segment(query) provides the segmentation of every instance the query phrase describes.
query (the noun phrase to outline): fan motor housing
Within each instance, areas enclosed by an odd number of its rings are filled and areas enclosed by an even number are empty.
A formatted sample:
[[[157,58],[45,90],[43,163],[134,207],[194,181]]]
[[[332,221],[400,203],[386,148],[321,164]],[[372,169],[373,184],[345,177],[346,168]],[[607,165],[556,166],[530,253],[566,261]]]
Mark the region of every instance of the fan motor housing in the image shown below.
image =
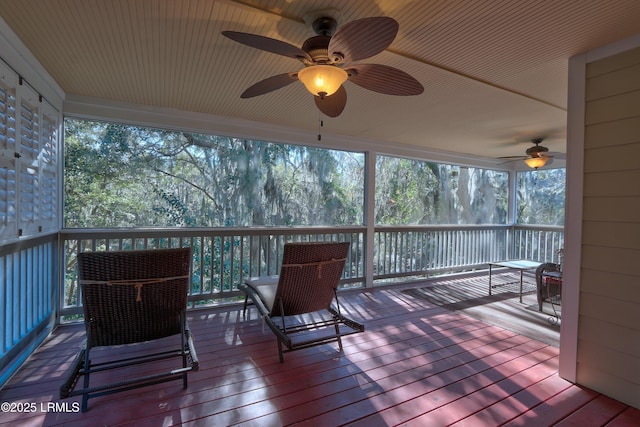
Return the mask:
[[[328,55],[328,47],[331,37],[329,36],[318,35],[310,38],[305,41],[302,47],[302,49],[310,55],[313,59],[315,63],[330,63]]]
[[[550,150],[546,147],[538,145],[534,145],[536,146],[531,147],[526,150],[526,154],[532,157],[540,157],[541,154],[549,151]]]

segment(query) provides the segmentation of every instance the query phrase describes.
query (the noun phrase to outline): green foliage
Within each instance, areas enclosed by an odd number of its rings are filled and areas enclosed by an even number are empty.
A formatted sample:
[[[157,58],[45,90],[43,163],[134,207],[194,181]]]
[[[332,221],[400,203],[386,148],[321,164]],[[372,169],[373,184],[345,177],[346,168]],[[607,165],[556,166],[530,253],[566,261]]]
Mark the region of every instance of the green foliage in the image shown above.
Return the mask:
[[[507,173],[489,170],[463,167],[409,159],[379,156],[376,165],[376,223],[392,225],[411,224],[479,224],[494,223],[498,224],[506,222],[508,188],[508,178]]]
[[[517,176],[517,223],[526,224],[564,225],[564,217],[566,178],[566,169],[540,169],[535,171],[519,172]]]
[[[160,199],[166,203],[153,207],[154,211],[162,216],[167,217],[168,223],[185,227],[192,226],[196,221],[188,215],[188,208],[175,194],[171,194],[159,189],[153,189]]]
[[[175,226],[185,227],[238,226],[349,225],[362,223],[362,206],[364,182],[364,155],[300,146],[278,144],[235,138],[164,131],[110,123],[92,122],[68,119],[65,123],[65,227],[98,227]]]
[[[294,145],[278,144],[238,138],[143,128],[120,124],[67,119],[65,123],[65,226],[83,228],[139,227],[144,226],[213,227],[343,225],[363,224],[365,154]],[[504,224],[507,220],[508,192],[508,173],[377,155],[375,177],[375,224]],[[541,170],[518,174],[518,222],[530,224],[562,224],[564,216],[564,170]]]

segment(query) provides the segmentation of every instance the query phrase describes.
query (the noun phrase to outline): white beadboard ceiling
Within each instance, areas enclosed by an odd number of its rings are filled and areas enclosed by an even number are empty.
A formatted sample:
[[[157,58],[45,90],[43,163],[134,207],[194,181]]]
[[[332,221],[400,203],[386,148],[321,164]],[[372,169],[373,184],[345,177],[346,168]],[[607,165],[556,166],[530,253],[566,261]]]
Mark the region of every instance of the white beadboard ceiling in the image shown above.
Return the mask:
[[[0,16],[69,96],[80,96],[177,109],[259,122],[317,133],[319,114],[311,97],[300,82],[255,98],[241,99],[240,94],[250,85],[272,75],[298,70],[303,66],[296,60],[246,47],[221,36],[223,30],[241,31],[272,37],[299,46],[314,33],[303,19],[321,10],[333,9],[330,14],[341,24],[369,16],[390,16],[400,23],[399,35],[387,50],[362,62],[390,65],[410,73],[426,87],[422,96],[398,97],[374,93],[347,82],[348,103],[340,118],[324,119],[326,131],[392,144],[407,144],[458,153],[494,157],[523,154],[531,137],[548,137],[543,144],[553,151],[565,152],[568,63],[569,57],[633,35],[640,31],[640,0],[266,0],[0,0]]]

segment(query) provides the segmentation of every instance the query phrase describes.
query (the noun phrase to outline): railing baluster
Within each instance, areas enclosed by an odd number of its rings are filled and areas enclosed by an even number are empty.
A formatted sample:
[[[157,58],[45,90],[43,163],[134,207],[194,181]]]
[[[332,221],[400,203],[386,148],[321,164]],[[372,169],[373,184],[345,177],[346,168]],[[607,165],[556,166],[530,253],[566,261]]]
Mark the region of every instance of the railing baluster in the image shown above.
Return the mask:
[[[248,275],[278,274],[282,245],[288,241],[350,241],[352,249],[347,260],[342,284],[363,284],[366,262],[373,262],[374,281],[413,276],[423,276],[485,267],[488,262],[502,260],[507,252],[518,258],[529,258],[543,262],[555,262],[563,234],[563,227],[518,225],[467,225],[430,226],[376,226],[372,243],[374,256],[372,260],[363,259],[366,248],[362,245],[366,230],[365,226],[346,228],[299,228],[192,229],[124,230],[63,230],[61,246],[66,252],[60,255],[60,266],[65,272],[66,282],[60,290],[60,309],[62,314],[77,313],[81,303],[80,291],[75,281],[74,272],[77,253],[86,250],[122,250],[165,247],[186,246],[194,248],[192,285],[190,291],[190,300],[241,297],[236,284]],[[35,308],[31,307],[22,315],[35,316]],[[506,245],[510,239],[512,246]]]

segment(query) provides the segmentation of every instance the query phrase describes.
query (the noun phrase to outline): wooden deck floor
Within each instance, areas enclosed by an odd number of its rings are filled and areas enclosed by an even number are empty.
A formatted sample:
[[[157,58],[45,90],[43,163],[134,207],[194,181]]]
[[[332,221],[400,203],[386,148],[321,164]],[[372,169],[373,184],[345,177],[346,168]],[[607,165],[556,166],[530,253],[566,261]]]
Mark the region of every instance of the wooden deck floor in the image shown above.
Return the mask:
[[[344,354],[337,353],[335,345],[326,345],[285,354],[285,363],[279,364],[275,339],[268,329],[264,331],[253,307],[244,321],[240,306],[190,311],[190,325],[195,336],[201,370],[189,375],[189,388],[183,390],[180,382],[171,382],[89,400],[87,413],[60,410],[60,402],[79,402],[77,398],[58,400],[58,389],[84,335],[82,325],[60,326],[0,393],[0,402],[35,405],[34,412],[0,413],[0,424],[15,426],[91,426],[114,425],[161,426],[181,424],[199,426],[253,425],[260,426],[302,425],[317,426],[432,426],[449,425],[472,426],[514,425],[638,426],[640,411],[590,390],[573,385],[557,376],[559,348],[501,327],[482,322],[464,314],[402,292],[403,287],[341,293],[341,302],[350,316],[365,323],[366,332],[345,338]]]

